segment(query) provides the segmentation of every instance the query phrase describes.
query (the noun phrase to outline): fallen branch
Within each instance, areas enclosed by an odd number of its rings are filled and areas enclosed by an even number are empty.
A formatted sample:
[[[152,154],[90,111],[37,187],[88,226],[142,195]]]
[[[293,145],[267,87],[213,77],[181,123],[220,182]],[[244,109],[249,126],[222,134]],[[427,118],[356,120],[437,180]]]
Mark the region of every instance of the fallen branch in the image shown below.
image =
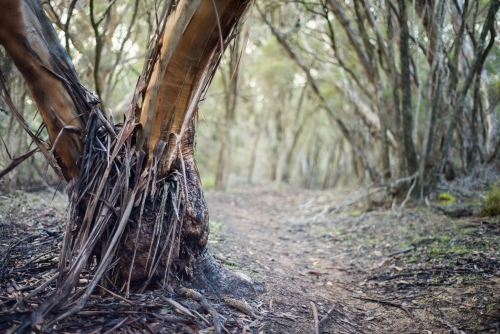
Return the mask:
[[[409,312],[408,308],[400,304],[392,303],[392,302],[374,299],[361,297],[355,297],[353,298],[365,301],[377,303],[401,309],[401,310],[405,311],[408,316],[413,319],[413,315]]]
[[[312,310],[315,326],[315,334],[319,334],[319,326],[318,315],[316,307],[314,302],[310,301],[310,305]]]
[[[209,312],[212,316],[214,323],[214,334],[220,334],[223,328],[226,333],[231,333],[222,326],[219,315],[209,302],[201,294],[194,290],[185,288],[181,288],[178,293],[184,296],[192,299],[196,301],[201,304],[203,308]],[[207,320],[200,316],[201,318],[206,321]]]
[[[192,312],[182,305],[170,298],[167,298],[163,296],[160,296],[161,299],[168,303],[172,306],[179,310],[181,312],[191,317],[195,318],[195,317],[192,313]]]
[[[223,297],[222,299],[227,305],[237,309],[242,312],[256,319],[262,320],[262,317],[256,315],[254,311],[250,305],[243,300],[243,301],[227,297]]]

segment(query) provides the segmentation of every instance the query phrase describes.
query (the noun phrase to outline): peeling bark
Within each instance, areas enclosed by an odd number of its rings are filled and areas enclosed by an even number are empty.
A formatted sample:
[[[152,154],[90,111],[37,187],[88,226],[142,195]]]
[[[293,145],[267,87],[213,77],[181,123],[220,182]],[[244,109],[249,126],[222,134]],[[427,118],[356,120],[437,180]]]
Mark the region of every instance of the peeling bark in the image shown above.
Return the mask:
[[[118,125],[108,122],[98,107],[96,97],[81,85],[66,53],[37,0],[0,0],[0,40],[25,78],[49,132],[56,156],[66,179],[70,198],[69,217],[59,265],[58,287],[18,329],[22,330],[31,325],[43,324],[47,314],[64,306],[73,292],[82,271],[94,254],[98,258],[97,268],[91,281],[75,301],[52,319],[48,325],[70,316],[81,309],[102,277],[104,285],[126,286],[126,295],[133,283],[142,283],[142,290],[154,279],[163,275],[163,282],[168,281],[170,270],[192,277],[198,260],[206,257],[206,248],[209,232],[209,216],[193,155],[198,101],[212,79],[223,51],[235,32],[235,28],[250,0],[181,0],[167,19],[167,10],[160,22],[167,22],[157,30],[158,35],[142,76],[139,80],[124,124]],[[220,281],[218,286],[232,285],[237,276],[225,273],[212,263],[204,281]],[[143,105],[138,106],[141,94]]]
[[[55,150],[55,155],[67,181],[76,176],[79,170],[78,162],[83,152],[83,145],[80,137],[84,135],[86,125],[92,105],[96,100],[94,96],[82,86],[70,61],[57,36],[38,1],[34,0],[0,0],[0,41],[27,82],[31,94],[40,110],[41,115],[47,128],[52,145],[56,145]]]

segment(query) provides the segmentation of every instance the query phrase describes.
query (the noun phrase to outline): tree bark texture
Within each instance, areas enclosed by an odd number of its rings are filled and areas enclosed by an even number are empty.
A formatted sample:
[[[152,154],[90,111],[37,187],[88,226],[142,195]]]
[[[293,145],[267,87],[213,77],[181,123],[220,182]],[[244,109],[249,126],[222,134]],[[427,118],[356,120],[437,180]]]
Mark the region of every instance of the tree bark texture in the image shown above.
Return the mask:
[[[99,261],[95,274],[90,284],[73,305],[54,318],[52,322],[62,319],[81,309],[99,280],[105,275],[117,286],[125,286],[128,295],[131,282],[141,282],[143,290],[152,279],[162,273],[165,284],[170,270],[192,276],[196,259],[206,256],[206,245],[209,232],[208,212],[193,155],[198,101],[212,79],[226,45],[234,35],[234,29],[250,0],[180,0],[169,16],[169,10],[164,11],[143,72],[139,80],[124,124],[116,125],[106,119],[98,106],[98,98],[81,85],[66,52],[37,0],[0,0],[0,40],[25,79],[47,127],[55,156],[68,185],[70,200],[70,216],[60,258],[58,287],[25,323],[40,324],[48,313],[64,305],[74,289],[82,270],[94,254]]]
[[[0,15],[0,42],[9,54],[27,82],[30,91],[39,109],[50,138],[56,158],[63,174],[67,180],[77,176],[79,169],[78,163],[83,151],[83,146],[81,138],[85,133],[85,128],[92,105],[96,103],[96,98],[81,85],[71,62],[52,27],[50,22],[46,17],[39,2],[31,0],[2,0]]]

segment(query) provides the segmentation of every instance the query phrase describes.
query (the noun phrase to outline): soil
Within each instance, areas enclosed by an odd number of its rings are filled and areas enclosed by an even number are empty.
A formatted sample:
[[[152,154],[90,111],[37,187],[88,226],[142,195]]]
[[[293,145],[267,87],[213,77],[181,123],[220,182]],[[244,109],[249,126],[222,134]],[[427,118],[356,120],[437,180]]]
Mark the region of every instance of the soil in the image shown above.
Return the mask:
[[[483,219],[472,217],[459,219],[446,217],[439,211],[423,207],[406,208],[403,214],[381,207],[371,211],[352,191],[311,191],[299,189],[279,189],[267,186],[245,186],[226,192],[207,191],[206,195],[210,216],[209,252],[228,269],[245,273],[264,286],[265,292],[238,301],[247,302],[251,312],[246,311],[233,300],[215,297],[208,299],[222,317],[222,323],[229,333],[315,333],[316,327],[323,333],[500,333],[500,231],[498,218]],[[55,273],[58,249],[64,228],[66,199],[63,194],[44,191],[35,193],[19,192],[3,197],[0,203],[0,328],[11,329],[44,297],[44,290],[29,299],[25,296]],[[116,332],[133,328],[139,321],[144,321],[144,332],[193,332],[193,328],[182,324],[172,327],[158,324],[158,319],[180,319],[180,309],[166,307],[163,301],[168,293],[162,289],[145,294],[136,294],[128,299],[135,305],[130,305],[107,294],[95,295],[87,307],[58,328],[58,332],[72,332],[77,328],[107,331],[116,327]],[[187,299],[175,299],[191,310],[194,302]],[[206,327],[198,333],[209,333],[211,329]],[[318,326],[316,326],[313,308],[317,312]],[[85,284],[85,272],[80,281]],[[115,310],[117,315],[113,317],[110,310]]]
[[[226,263],[228,267],[244,270],[266,284],[267,292],[257,298],[262,309],[269,311],[264,319],[266,333],[314,333],[314,323],[311,303],[315,304],[320,320],[333,308],[332,317],[322,328],[322,332],[333,333],[351,332],[356,333],[461,333],[490,331],[496,333],[500,331],[500,290],[499,225],[490,221],[474,219],[451,219],[431,210],[420,207],[407,210],[402,216],[386,209],[363,213],[351,207],[349,212],[341,214],[327,212],[340,208],[349,196],[343,196],[342,192],[322,192],[291,189],[278,191],[267,187],[246,187],[230,193],[207,192],[207,197],[212,225],[217,227],[211,238],[210,247],[215,256]]]

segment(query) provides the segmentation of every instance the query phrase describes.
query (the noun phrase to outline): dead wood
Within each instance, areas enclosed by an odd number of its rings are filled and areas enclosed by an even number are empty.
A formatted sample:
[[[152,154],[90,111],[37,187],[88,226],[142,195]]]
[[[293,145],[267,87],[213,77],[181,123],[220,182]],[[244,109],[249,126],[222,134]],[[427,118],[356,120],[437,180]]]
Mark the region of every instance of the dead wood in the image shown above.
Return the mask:
[[[220,334],[222,330],[223,326],[221,324],[220,320],[219,315],[215,309],[210,304],[203,295],[198,292],[194,290],[185,288],[178,289],[178,293],[186,297],[194,299],[202,305],[204,309],[208,311],[211,315],[213,319],[214,323],[214,334]],[[223,329],[228,332],[225,328]]]
[[[318,334],[319,334],[319,326],[318,315],[316,307],[314,302],[310,301],[310,305],[312,310],[315,327],[315,333]]]

